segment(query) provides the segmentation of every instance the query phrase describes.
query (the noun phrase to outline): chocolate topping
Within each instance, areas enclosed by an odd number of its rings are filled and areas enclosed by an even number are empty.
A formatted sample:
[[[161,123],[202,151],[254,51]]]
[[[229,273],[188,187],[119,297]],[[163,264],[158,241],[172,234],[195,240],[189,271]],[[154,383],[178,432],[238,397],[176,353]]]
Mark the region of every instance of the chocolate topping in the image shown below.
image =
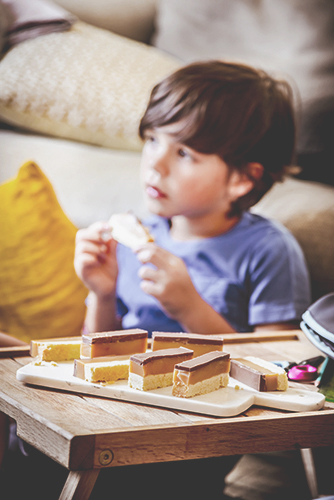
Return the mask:
[[[88,344],[103,343],[107,342],[120,341],[118,342],[133,340],[148,337],[148,332],[144,330],[138,329],[131,329],[127,330],[122,330],[107,332],[103,332],[93,333],[82,335],[82,341],[84,344]]]
[[[130,356],[130,360],[138,364],[143,365],[148,363],[155,359],[170,357],[188,354],[191,356],[193,355],[193,351],[183,347],[178,348],[165,349],[149,352],[144,353],[140,353]]]
[[[204,335],[192,333],[185,333],[179,332],[181,333],[169,332],[152,332],[152,339],[166,340],[183,341],[187,341],[188,343],[203,344],[215,344],[220,346],[223,345],[224,339],[210,335]]]
[[[264,374],[257,370],[242,363],[242,362],[235,359],[231,359],[230,368],[230,376],[235,379],[259,391],[266,391],[266,378]]]
[[[177,370],[192,371],[202,366],[204,366],[216,360],[221,360],[228,361],[230,357],[229,353],[222,352],[218,351],[212,351],[212,352],[204,354],[195,358],[183,362],[174,366]]]

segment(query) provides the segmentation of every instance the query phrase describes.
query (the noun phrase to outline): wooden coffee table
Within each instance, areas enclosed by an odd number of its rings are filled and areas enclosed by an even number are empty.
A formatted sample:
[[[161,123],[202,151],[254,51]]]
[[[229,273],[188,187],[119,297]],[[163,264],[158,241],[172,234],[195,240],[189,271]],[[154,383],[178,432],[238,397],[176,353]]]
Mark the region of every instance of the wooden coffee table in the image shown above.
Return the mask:
[[[16,377],[17,369],[31,361],[27,351],[23,348],[14,350],[3,349],[0,354],[0,411],[17,421],[17,434],[24,440],[68,469],[69,474],[59,500],[88,499],[101,469],[109,467],[230,455],[334,446],[334,404],[327,402],[322,410],[297,413],[269,409],[254,406],[236,417],[212,417],[74,393],[30,386],[18,381]],[[225,349],[232,357],[254,355],[269,360],[286,360],[299,362],[304,359],[319,355],[319,351],[307,340],[301,330],[290,332],[272,332],[256,334],[225,334]]]

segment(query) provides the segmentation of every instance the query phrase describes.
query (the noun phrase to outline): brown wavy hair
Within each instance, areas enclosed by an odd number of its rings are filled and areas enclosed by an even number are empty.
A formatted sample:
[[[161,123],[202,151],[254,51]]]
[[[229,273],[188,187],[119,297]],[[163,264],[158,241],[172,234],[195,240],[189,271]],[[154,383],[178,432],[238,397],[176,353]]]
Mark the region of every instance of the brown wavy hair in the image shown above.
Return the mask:
[[[238,214],[254,205],[270,188],[275,181],[281,180],[286,166],[290,166],[294,157],[295,134],[295,125],[292,89],[287,82],[275,79],[265,72],[245,65],[218,61],[210,61],[191,64],[183,67],[164,79],[153,88],[147,108],[140,122],[139,135],[144,138],[146,130],[158,128],[171,124],[179,123],[180,127],[175,134],[176,140],[201,153],[216,154],[221,157],[231,170],[236,169],[247,172],[247,163],[257,162],[263,165],[264,173],[260,180],[253,179],[254,187],[251,192],[238,199],[231,208],[231,215]]]

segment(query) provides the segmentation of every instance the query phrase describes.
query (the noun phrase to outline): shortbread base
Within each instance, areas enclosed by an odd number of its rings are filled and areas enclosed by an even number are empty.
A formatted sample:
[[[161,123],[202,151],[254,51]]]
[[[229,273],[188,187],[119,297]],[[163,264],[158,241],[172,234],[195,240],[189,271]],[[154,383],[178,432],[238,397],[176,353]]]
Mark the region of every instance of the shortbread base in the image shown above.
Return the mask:
[[[164,387],[171,386],[173,383],[173,373],[160,374],[150,375],[143,377],[134,373],[130,372],[128,381],[129,387],[140,390],[146,391]]]
[[[199,395],[203,395],[212,392],[228,385],[229,379],[229,373],[224,373],[196,383],[192,385],[186,385],[179,380],[174,382],[172,392],[173,396],[180,397],[188,398],[193,397]]]
[[[118,380],[124,380],[128,378],[129,365],[129,361],[123,361],[121,362],[116,362],[108,364],[95,365],[86,365],[85,370],[85,380],[89,382],[96,383],[112,383]]]

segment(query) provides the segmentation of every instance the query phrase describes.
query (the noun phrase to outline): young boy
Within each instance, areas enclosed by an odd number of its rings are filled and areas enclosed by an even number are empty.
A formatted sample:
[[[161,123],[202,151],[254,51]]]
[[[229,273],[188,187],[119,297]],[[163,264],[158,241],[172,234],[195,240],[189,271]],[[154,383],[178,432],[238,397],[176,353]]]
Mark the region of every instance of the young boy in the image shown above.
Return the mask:
[[[134,252],[104,235],[109,226],[101,221],[77,233],[75,270],[90,291],[85,329],[92,332],[128,328],[167,331],[185,331],[204,333],[244,332],[261,329],[282,329],[295,328],[310,302],[310,290],[307,270],[301,250],[292,235],[281,226],[248,211],[283,174],[293,157],[295,129],[290,88],[286,83],[277,81],[265,73],[239,64],[211,61],[187,65],[160,82],[153,90],[139,130],[144,142],[141,166],[141,176],[147,205],[153,216],[145,222],[156,241],[139,248]]]

